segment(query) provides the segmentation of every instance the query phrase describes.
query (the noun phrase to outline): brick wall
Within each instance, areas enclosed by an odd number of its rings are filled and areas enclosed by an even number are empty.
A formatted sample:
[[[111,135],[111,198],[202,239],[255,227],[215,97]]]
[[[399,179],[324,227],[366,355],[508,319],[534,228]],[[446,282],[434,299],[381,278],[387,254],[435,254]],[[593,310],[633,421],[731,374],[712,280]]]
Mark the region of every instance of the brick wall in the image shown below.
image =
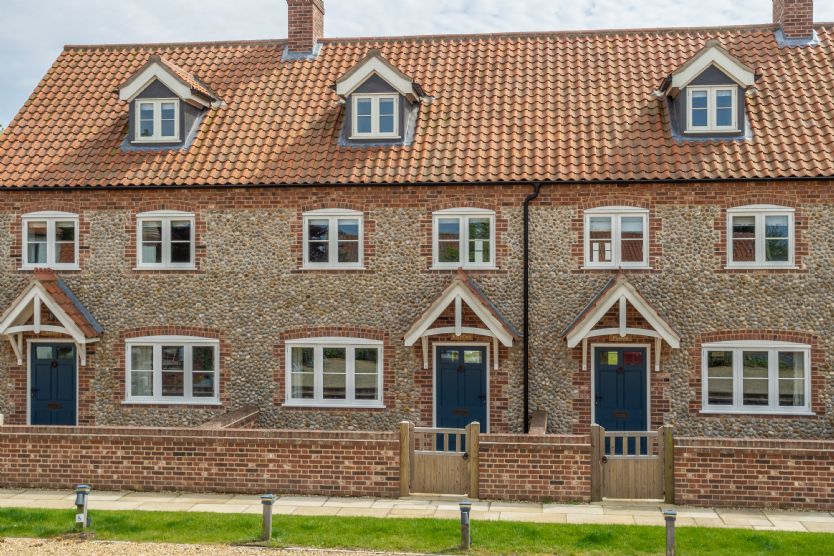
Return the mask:
[[[773,0],[773,22],[781,27],[786,38],[790,39],[809,38],[813,35],[813,0]]]
[[[399,494],[399,442],[396,433],[241,430],[216,431],[190,429],[37,427],[7,426],[0,429],[0,467],[3,471],[2,487],[70,488],[79,483],[89,483],[97,490],[228,492],[256,494],[266,492],[286,494],[395,497]]]
[[[591,455],[590,438],[585,435],[554,435],[535,437],[520,435],[481,435],[480,440],[480,497],[486,499],[499,499],[545,501],[582,501],[587,503],[590,499]]]
[[[754,440],[698,438],[675,438],[675,503],[701,506],[772,507],[798,509],[820,509],[831,510],[834,506],[834,441]]]

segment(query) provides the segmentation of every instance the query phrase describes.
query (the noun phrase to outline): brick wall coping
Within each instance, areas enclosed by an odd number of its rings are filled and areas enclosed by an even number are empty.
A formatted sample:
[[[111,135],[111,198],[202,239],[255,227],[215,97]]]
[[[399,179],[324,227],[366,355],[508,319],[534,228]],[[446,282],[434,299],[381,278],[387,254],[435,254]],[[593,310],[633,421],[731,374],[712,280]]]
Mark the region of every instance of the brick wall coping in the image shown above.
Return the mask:
[[[387,442],[399,442],[398,432],[390,432],[290,430],[256,429],[225,429],[221,430],[186,428],[131,427],[71,427],[49,426],[12,426],[0,426],[0,436],[44,436],[109,437],[184,438],[192,439],[233,438],[263,440],[322,440],[360,442],[374,441]]]
[[[480,444],[510,444],[518,446],[549,445],[575,446],[586,447],[590,448],[590,439],[589,435],[546,435],[540,436],[534,435],[512,434],[482,434],[480,437]]]
[[[693,449],[760,449],[770,451],[788,451],[792,452],[803,451],[817,451],[834,452],[834,441],[820,440],[765,439],[745,438],[675,437],[674,440],[676,449],[682,448]]]

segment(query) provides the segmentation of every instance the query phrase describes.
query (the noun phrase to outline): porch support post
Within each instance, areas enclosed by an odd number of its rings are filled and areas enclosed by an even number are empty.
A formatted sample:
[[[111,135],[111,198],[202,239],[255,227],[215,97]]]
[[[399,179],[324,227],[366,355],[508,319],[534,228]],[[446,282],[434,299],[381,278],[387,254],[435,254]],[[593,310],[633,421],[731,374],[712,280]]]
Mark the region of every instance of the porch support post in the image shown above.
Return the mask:
[[[665,502],[669,504],[675,504],[675,498],[674,460],[674,443],[673,426],[666,424],[663,428],[663,443],[664,453],[663,457],[664,475],[664,494]]]
[[[660,370],[661,343],[661,339],[659,337],[655,339],[655,358],[654,356],[655,364],[655,372],[659,372]]]
[[[626,300],[625,296],[619,298],[619,333],[621,337],[626,337],[627,319],[626,320],[627,313],[627,309]]]
[[[499,370],[499,343],[497,338],[493,336],[493,350],[494,354],[493,361],[493,366],[494,370]]]
[[[79,357],[80,361],[80,366],[86,366],[87,364],[86,343],[76,343],[78,350]]]
[[[582,370],[587,372],[588,368],[587,360],[588,356],[588,349],[587,338],[583,338],[582,341]]]
[[[21,344],[22,334],[19,334],[15,336],[8,336],[9,341],[11,345],[13,351],[17,359],[17,364],[22,366],[23,362]]]
[[[480,425],[477,421],[469,424],[466,428],[466,442],[467,446],[466,451],[469,456],[469,498],[475,499],[479,498],[479,445]]]
[[[455,297],[455,335],[460,336],[462,332],[462,300],[460,295]]]
[[[602,485],[603,473],[603,467],[602,458],[604,454],[604,439],[605,429],[599,425],[591,425],[590,437],[591,449],[591,502],[597,502],[602,501],[603,491]]]
[[[423,362],[423,369],[429,369],[428,344],[428,339],[425,335],[421,339],[422,346]]]
[[[399,436],[400,442],[400,497],[406,497],[410,494],[411,470],[411,430],[413,426],[411,422],[403,420],[400,424]]]

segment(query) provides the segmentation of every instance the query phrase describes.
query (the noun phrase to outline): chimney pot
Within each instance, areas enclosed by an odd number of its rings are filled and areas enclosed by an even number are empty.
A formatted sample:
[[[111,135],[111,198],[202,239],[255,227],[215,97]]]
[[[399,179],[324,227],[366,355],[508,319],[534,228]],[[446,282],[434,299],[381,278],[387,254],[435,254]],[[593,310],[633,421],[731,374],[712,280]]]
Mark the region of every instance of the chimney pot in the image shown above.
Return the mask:
[[[288,6],[288,49],[289,53],[306,54],[313,54],[318,42],[323,36],[324,8],[323,0],[287,0]]]
[[[780,28],[785,39],[792,40],[813,39],[814,34],[813,25],[813,0],[773,0],[773,23]]]

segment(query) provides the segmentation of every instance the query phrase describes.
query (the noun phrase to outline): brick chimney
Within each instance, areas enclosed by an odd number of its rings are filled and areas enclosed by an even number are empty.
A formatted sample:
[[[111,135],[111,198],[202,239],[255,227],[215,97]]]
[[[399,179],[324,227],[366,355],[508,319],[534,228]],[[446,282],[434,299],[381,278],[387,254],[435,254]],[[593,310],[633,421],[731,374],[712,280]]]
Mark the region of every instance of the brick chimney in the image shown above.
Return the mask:
[[[781,28],[785,39],[790,40],[812,39],[814,35],[813,26],[813,0],[773,0],[773,22]]]
[[[313,54],[318,41],[323,37],[324,9],[323,0],[287,0],[288,6],[288,52],[298,54]]]

